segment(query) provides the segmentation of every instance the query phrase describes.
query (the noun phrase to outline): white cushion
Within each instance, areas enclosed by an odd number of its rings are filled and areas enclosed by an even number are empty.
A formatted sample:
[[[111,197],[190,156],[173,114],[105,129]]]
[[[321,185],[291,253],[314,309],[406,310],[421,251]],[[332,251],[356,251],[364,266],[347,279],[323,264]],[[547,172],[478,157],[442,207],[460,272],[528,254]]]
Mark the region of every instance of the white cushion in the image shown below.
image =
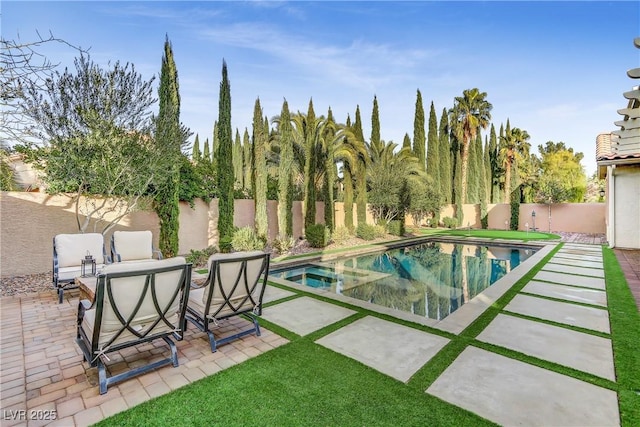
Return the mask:
[[[219,260],[235,260],[239,261],[220,264],[220,275],[222,283],[218,283],[217,275],[213,279],[214,288],[209,313],[215,313],[225,301],[224,294],[232,303],[233,307],[226,307],[215,316],[219,317],[239,311],[245,311],[253,309],[254,305],[247,296],[248,292],[245,286],[245,279],[250,287],[259,279],[264,258],[253,259],[247,262],[246,279],[241,271],[242,262],[249,257],[265,254],[261,251],[248,251],[225,254],[214,254],[209,258],[208,263],[211,275],[213,262]],[[208,285],[201,289],[190,292],[189,305],[203,316],[209,292],[210,281]],[[260,279],[252,293],[253,300],[257,303],[264,283]],[[234,286],[239,277],[239,283],[236,289],[232,292]]]
[[[120,261],[142,260],[153,259],[153,236],[151,231],[147,230],[145,231],[115,231],[113,234],[113,240],[114,252],[120,256]],[[114,262],[119,260],[114,259]]]
[[[110,286],[113,297],[113,302],[122,316],[127,320],[131,316],[143,293],[147,275],[134,275],[133,273],[148,270],[154,270],[174,266],[183,265],[187,262],[182,256],[165,260],[133,263],[117,263],[108,265],[103,268],[102,273],[108,275],[115,273],[129,272],[133,275],[110,279]],[[167,316],[173,324],[174,328],[179,328],[177,314],[179,307],[181,294],[177,293],[176,297],[172,299],[180,285],[181,270],[176,270],[155,274],[155,287],[158,304],[162,310],[168,307]],[[159,316],[153,301],[151,285],[144,295],[142,304],[131,324],[137,330],[146,331]],[[111,305],[107,289],[105,289],[103,312],[100,339],[101,344],[106,342],[122,327],[122,323],[117,317]],[[156,326],[153,333],[161,331],[172,330],[163,323]],[[83,326],[88,333],[89,326]],[[124,342],[119,337],[118,342]]]
[[[80,233],[78,234],[59,234],[55,236],[54,243],[59,267],[65,267],[80,266],[83,258],[88,254],[92,255],[96,260],[97,265],[106,263],[103,252],[104,246],[104,239],[102,234],[98,233]]]

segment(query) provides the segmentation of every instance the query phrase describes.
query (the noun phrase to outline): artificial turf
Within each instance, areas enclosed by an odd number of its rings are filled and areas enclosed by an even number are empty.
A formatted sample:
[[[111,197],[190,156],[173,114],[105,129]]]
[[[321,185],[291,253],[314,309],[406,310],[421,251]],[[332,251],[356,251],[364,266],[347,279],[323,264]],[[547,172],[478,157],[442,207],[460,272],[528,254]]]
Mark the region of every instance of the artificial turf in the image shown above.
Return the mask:
[[[618,393],[622,426],[636,426],[640,424],[640,315],[612,249],[603,249],[611,330],[617,378],[614,382],[510,350],[477,341],[476,337],[558,250],[559,245],[521,279],[499,300],[458,336],[447,334],[450,342],[405,384],[378,372],[356,361],[313,343],[320,337],[365,315],[379,315],[357,307],[350,307],[359,312],[337,325],[332,325],[303,338],[268,323],[264,326],[284,335],[291,342],[247,361],[106,419],[97,425],[104,426],[171,425],[226,425],[231,426],[262,425],[287,426],[320,425],[360,426],[365,425],[401,425],[476,426],[493,424],[479,416],[429,395],[424,391],[455,359],[467,346],[472,345],[613,390]],[[392,319],[387,319],[425,330],[429,328]]]

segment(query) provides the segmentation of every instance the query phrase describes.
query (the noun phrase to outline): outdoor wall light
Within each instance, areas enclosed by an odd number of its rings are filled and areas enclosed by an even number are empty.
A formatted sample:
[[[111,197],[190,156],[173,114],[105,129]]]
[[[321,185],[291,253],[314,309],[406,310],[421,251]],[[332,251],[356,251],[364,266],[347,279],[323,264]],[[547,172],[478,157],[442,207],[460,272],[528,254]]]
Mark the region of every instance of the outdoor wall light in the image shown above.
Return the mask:
[[[600,197],[603,198],[605,197],[605,190],[603,189],[602,188],[599,192]]]

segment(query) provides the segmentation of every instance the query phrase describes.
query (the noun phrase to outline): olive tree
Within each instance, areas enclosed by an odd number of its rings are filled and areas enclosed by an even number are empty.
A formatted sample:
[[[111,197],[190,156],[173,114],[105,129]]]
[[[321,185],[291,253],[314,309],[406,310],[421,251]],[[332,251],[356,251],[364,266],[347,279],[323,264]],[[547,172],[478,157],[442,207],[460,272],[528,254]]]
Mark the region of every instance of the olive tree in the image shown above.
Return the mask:
[[[25,142],[17,147],[42,175],[48,194],[71,193],[74,199],[78,230],[82,232],[92,230],[105,233],[129,213],[146,205],[154,183],[163,179],[167,169],[161,150],[155,147],[151,132],[151,113],[149,109],[156,101],[152,95],[153,78],[145,81],[131,64],[122,65],[118,62],[104,69],[82,54],[75,62],[75,71],[54,72],[42,85],[35,81],[25,80],[24,94],[25,114],[37,127],[38,142]]]

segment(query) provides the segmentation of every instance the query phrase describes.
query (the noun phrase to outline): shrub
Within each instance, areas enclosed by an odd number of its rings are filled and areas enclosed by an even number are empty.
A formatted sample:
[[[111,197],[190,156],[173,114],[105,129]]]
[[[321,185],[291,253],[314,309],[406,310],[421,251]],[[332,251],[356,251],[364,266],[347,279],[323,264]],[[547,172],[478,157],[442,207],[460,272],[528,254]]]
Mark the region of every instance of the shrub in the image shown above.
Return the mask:
[[[217,252],[216,248],[214,246],[210,246],[202,250],[191,250],[189,255],[186,256],[186,260],[188,263],[192,263],[194,267],[199,267],[206,266],[209,257]]]
[[[362,223],[357,225],[356,232],[356,236],[364,240],[374,240],[376,235],[375,227],[372,225],[364,223]]]
[[[377,238],[382,238],[386,236],[387,232],[387,227],[381,224],[378,224],[373,226],[374,228],[374,237]]]
[[[266,242],[258,236],[252,227],[246,226],[248,227],[243,227],[235,231],[232,239],[231,244],[234,250],[238,251],[242,251],[263,250]]]
[[[331,237],[331,240],[337,244],[340,245],[351,238],[352,237],[352,233],[351,232],[347,227],[341,226],[342,227],[337,227],[334,231]]]
[[[279,235],[272,241],[272,246],[278,253],[282,254],[287,252],[294,247],[295,243],[295,239],[291,236],[285,236]]]
[[[441,219],[443,220],[442,221],[443,225],[448,228],[456,228],[457,226],[457,218],[445,217]]]
[[[396,236],[404,236],[405,232],[404,222],[397,220],[393,220],[389,222],[388,227],[388,233]]]
[[[318,248],[326,247],[328,245],[330,238],[330,232],[328,228],[321,224],[316,224],[306,227],[305,233],[305,237],[311,247]]]
[[[222,237],[220,238],[218,246],[219,246],[219,251],[222,253],[230,253],[233,249],[232,241],[232,237],[226,236],[227,237]]]

